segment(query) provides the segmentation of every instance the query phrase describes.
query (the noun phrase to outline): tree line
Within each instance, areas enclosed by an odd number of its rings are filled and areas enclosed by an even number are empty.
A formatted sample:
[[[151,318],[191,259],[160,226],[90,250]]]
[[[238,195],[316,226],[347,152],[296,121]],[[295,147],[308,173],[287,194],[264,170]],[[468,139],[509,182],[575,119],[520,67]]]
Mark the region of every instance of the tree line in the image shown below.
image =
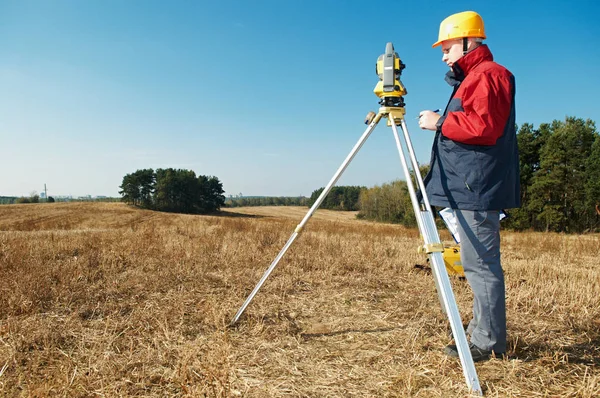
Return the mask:
[[[245,197],[227,198],[225,201],[225,207],[233,207],[256,206],[305,206],[309,199],[303,196],[295,197],[270,197],[266,196],[264,197]]]
[[[217,177],[200,175],[196,176],[195,172],[190,170],[169,168],[167,169],[140,169],[123,177],[119,192],[122,196],[122,201],[144,208],[161,211],[200,214],[209,213],[217,211],[224,205],[225,199],[223,187]]]
[[[361,191],[365,190],[367,187],[359,186],[334,186],[330,191],[321,204],[320,208],[335,210],[352,211],[359,210],[359,198]],[[324,186],[312,192],[307,204],[308,208],[312,206],[324,190]]]
[[[49,196],[45,199],[40,197],[37,193],[33,193],[29,196],[13,197],[4,196],[0,196],[0,205],[5,204],[18,204],[41,203],[70,202],[118,202],[122,200],[117,197],[96,197],[92,198],[80,197],[76,198],[70,197],[57,197]]]
[[[600,223],[600,218],[595,208],[600,202],[600,136],[593,121],[568,116],[564,121],[555,120],[551,123],[543,123],[536,129],[532,124],[526,123],[521,126],[517,134],[520,156],[520,174],[522,208],[511,210],[508,225],[516,230],[531,229],[540,231],[579,232],[598,230]]]
[[[225,207],[258,206],[305,206],[312,207],[312,206],[324,190],[324,186],[312,192],[309,198],[303,196],[293,197],[251,197],[229,198],[225,200]],[[367,187],[351,186],[337,186],[332,188],[320,207],[326,209],[349,211],[359,210],[359,200],[360,192]]]
[[[12,204],[16,203],[19,198],[19,197],[0,196],[0,204]]]

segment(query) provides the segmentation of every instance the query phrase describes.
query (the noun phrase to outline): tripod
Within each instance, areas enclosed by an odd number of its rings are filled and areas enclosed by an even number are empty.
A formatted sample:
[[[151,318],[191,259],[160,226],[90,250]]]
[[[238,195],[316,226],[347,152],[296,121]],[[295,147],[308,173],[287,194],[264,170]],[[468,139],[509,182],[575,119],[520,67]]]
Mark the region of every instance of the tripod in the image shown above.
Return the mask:
[[[442,254],[444,249],[438,234],[430,204],[425,192],[425,188],[404,118],[405,110],[403,106],[382,106],[376,115],[371,112],[367,117],[368,127],[325,188],[264,274],[236,314],[231,323],[235,324],[239,319],[260,288],[318,208],[372,132],[382,118],[388,117],[388,126],[392,127],[413,208],[424,244],[419,247],[419,252],[426,253],[429,258],[439,299],[443,310],[449,319],[467,385],[472,392],[482,395],[478,378],[451,285],[444,263]],[[406,155],[397,130],[397,125],[401,126],[408,155],[414,176],[419,189],[422,193],[423,205],[420,204],[411,177]]]

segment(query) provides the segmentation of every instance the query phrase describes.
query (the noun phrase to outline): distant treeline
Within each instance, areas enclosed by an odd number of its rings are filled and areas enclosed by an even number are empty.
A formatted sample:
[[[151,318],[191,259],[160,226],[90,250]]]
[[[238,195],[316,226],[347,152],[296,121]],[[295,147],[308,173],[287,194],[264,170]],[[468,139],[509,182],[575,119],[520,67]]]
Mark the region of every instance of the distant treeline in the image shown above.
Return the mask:
[[[211,176],[196,175],[194,171],[189,170],[168,168],[169,169],[143,169],[124,176],[120,188],[123,201],[144,208],[162,211],[203,214],[218,211],[225,201],[223,186],[217,177]]]
[[[122,199],[111,197],[96,197],[92,198],[80,197],[76,198],[66,197],[56,197],[50,196],[46,199],[42,198],[37,194],[33,194],[29,196],[15,197],[0,196],[0,205],[5,204],[14,204],[37,203],[71,202],[118,202]]]
[[[0,197],[0,204],[23,204],[30,203],[51,202],[55,202],[54,198],[50,197],[49,196],[48,200],[41,199],[37,193],[33,193],[27,197],[23,196],[19,197]]]
[[[309,199],[303,196],[295,197],[266,197],[250,197],[228,198],[225,201],[225,207],[233,207],[256,206],[305,206]]]
[[[251,197],[229,198],[225,200],[225,207],[257,206],[306,206],[311,207],[325,189],[323,187],[313,191],[310,198],[302,196],[296,197]],[[361,190],[365,190],[367,187],[347,186],[337,186],[332,189],[319,208],[337,210],[348,210],[346,211],[358,210],[358,201]]]
[[[120,202],[122,201],[120,197],[93,197],[89,198],[83,197],[80,197],[76,198],[54,198],[56,202],[111,202]],[[51,198],[50,196],[49,199]]]
[[[19,197],[14,197],[0,196],[0,204],[11,204],[15,203],[18,198]]]
[[[335,210],[354,211],[359,210],[359,200],[360,192],[366,189],[366,187],[356,186],[334,186],[325,198],[319,208]],[[307,206],[311,207],[317,200],[324,190],[324,186],[312,192],[310,199],[308,201]]]

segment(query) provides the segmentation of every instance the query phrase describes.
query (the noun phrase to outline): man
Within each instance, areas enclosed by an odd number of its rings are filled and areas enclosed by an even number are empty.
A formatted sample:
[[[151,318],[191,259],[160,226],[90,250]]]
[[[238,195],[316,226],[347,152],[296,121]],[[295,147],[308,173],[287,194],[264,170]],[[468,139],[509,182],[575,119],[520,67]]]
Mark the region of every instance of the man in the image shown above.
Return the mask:
[[[519,162],[515,126],[515,83],[513,75],[504,67],[494,62],[489,47],[481,42],[486,38],[482,16],[470,10],[449,16],[441,23],[438,40],[432,47],[441,46],[444,61],[450,68],[445,80],[454,88],[449,102],[442,116],[432,111],[421,111],[419,122],[421,129],[436,130],[429,173],[425,179],[426,191],[432,205],[452,208],[458,223],[461,251],[461,260],[465,274],[474,294],[473,317],[467,328],[470,339],[470,349],[474,361],[482,361],[506,353],[506,316],[504,278],[500,260],[499,216],[501,209],[520,207]],[[455,344],[445,348],[446,354],[457,357],[458,353]]]

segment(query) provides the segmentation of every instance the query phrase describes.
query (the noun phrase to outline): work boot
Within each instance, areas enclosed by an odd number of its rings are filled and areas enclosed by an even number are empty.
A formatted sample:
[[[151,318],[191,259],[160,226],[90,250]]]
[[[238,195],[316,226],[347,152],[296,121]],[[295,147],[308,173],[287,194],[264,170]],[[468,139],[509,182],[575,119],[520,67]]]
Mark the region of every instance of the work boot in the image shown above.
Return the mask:
[[[474,343],[469,343],[469,346],[472,358],[474,362],[478,362],[488,360],[493,356],[501,359],[504,355],[504,353],[499,353],[492,351],[488,351],[481,349],[473,344]],[[444,350],[445,354],[451,357],[459,358],[458,350],[456,345],[448,345]]]

